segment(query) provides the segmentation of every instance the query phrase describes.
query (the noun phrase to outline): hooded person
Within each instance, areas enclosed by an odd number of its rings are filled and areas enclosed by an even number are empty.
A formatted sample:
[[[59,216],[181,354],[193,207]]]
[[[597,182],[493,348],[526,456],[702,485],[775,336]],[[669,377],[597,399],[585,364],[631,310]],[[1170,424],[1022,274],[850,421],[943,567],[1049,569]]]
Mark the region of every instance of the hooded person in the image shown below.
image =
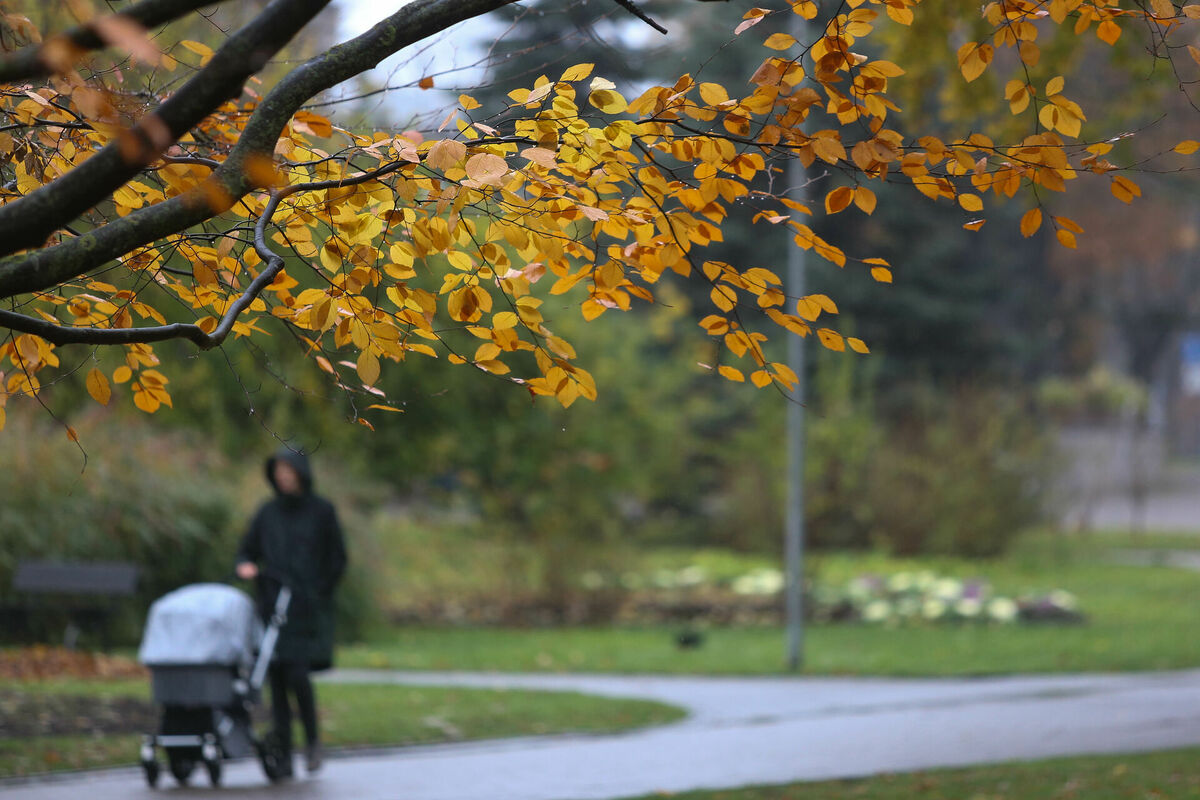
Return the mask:
[[[243,579],[256,579],[260,615],[268,621],[281,586],[286,583],[293,594],[268,673],[270,680],[274,729],[285,754],[285,771],[290,774],[292,744],[290,695],[294,696],[306,738],[306,766],[309,773],[318,770],[322,761],[313,686],[309,673],[332,667],[333,645],[333,593],[345,570],[346,555],[343,537],[334,505],[314,493],[311,468],[306,454],[284,447],[266,462],[266,476],[276,495],[259,508],[241,542],[236,557],[236,573]]]

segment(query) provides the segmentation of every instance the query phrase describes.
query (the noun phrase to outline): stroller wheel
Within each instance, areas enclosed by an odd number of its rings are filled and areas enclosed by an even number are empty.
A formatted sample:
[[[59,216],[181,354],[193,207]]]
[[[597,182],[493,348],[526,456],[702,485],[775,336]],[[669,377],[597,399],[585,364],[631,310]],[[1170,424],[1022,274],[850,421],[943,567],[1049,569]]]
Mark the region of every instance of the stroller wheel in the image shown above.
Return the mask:
[[[191,755],[168,750],[169,769],[177,782],[180,786],[186,786],[189,781],[196,764],[196,759]]]
[[[155,760],[143,760],[142,765],[147,784],[151,788],[156,788],[160,773],[160,768],[159,763]]]

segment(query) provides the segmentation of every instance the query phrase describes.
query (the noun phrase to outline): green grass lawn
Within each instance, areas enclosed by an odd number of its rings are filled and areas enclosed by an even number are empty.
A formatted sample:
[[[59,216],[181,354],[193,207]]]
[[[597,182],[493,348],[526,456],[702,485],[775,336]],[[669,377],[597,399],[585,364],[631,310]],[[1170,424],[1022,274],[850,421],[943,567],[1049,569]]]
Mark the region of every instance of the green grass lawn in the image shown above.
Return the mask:
[[[1161,567],[1138,567],[1108,563],[1101,558],[1104,549],[1091,540],[1082,544],[1036,543],[1018,549],[1008,558],[985,562],[944,559],[899,560],[879,555],[823,555],[813,559],[821,580],[837,584],[864,573],[886,574],[927,568],[948,576],[987,579],[998,593],[1009,595],[1064,589],[1076,595],[1088,621],[1085,625],[951,625],[889,628],[862,624],[812,625],[806,630],[806,672],[828,674],[921,675],[962,675],[1025,672],[1157,670],[1200,666],[1200,636],[1194,635],[1200,601],[1200,573]],[[673,639],[678,627],[643,628],[502,629],[405,627],[382,632],[369,643],[342,648],[339,659],[346,666],[413,669],[655,672],[684,673],[767,674],[783,672],[784,632],[776,627],[713,628],[701,648],[678,650]]]
[[[575,693],[361,685],[320,684],[317,689],[323,739],[329,747],[399,745],[560,733],[601,733],[659,724],[682,718],[681,709],[654,702],[593,697]],[[0,738],[0,778],[57,770],[137,764],[140,733],[118,735],[33,737],[20,739]],[[149,699],[148,681],[89,681],[73,680],[7,685],[29,693],[85,695],[90,698],[124,696]]]
[[[682,793],[671,795],[676,800],[910,800],[1066,800],[1185,800],[1200,797],[1200,749],[1195,748],[1149,754],[1074,758],[883,776],[861,779]],[[636,800],[654,800],[663,796],[656,793]]]

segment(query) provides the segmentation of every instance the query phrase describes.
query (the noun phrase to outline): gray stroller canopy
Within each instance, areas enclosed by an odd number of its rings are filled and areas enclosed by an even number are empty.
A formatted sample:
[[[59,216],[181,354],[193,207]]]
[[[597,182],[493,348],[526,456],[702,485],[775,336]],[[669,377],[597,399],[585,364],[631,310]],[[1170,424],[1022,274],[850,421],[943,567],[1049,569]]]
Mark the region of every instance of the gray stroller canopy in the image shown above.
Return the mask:
[[[236,665],[250,662],[261,639],[263,630],[252,601],[244,592],[225,584],[205,583],[186,586],[161,597],[151,605],[138,656],[139,661],[147,666],[186,665]]]

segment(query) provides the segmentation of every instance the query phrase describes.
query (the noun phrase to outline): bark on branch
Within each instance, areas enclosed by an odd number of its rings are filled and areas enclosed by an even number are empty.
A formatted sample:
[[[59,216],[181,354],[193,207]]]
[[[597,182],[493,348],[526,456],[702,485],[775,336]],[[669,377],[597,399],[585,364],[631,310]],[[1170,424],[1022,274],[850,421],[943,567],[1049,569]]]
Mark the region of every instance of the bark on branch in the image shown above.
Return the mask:
[[[162,152],[226,101],[240,94],[246,81],[298,33],[305,24],[328,4],[329,0],[274,0],[258,17],[227,40],[203,69],[157,108],[91,158],[59,178],[21,198],[0,207],[0,256],[42,245],[52,233],[96,205],[158,158]]]
[[[113,15],[130,20],[145,28],[154,28],[177,19],[202,7],[215,5],[226,0],[143,0]],[[47,77],[53,73],[53,68],[46,56],[46,43],[23,47],[0,60],[0,84]],[[49,42],[55,39],[64,40],[71,49],[83,52],[104,48],[108,44],[93,25],[84,25],[53,37]]]
[[[225,162],[209,177],[234,202],[257,187],[246,176],[245,164],[248,156],[270,154],[286,123],[311,97],[377,65],[380,61],[403,48],[427,38],[455,24],[510,4],[516,0],[415,0],[362,35],[334,47],[293,70],[270,91],[250,117],[239,140]],[[202,191],[196,190],[133,212],[127,216],[55,246],[0,260],[0,298],[50,289],[60,283],[78,277],[130,251],[191,227],[216,215]]]

